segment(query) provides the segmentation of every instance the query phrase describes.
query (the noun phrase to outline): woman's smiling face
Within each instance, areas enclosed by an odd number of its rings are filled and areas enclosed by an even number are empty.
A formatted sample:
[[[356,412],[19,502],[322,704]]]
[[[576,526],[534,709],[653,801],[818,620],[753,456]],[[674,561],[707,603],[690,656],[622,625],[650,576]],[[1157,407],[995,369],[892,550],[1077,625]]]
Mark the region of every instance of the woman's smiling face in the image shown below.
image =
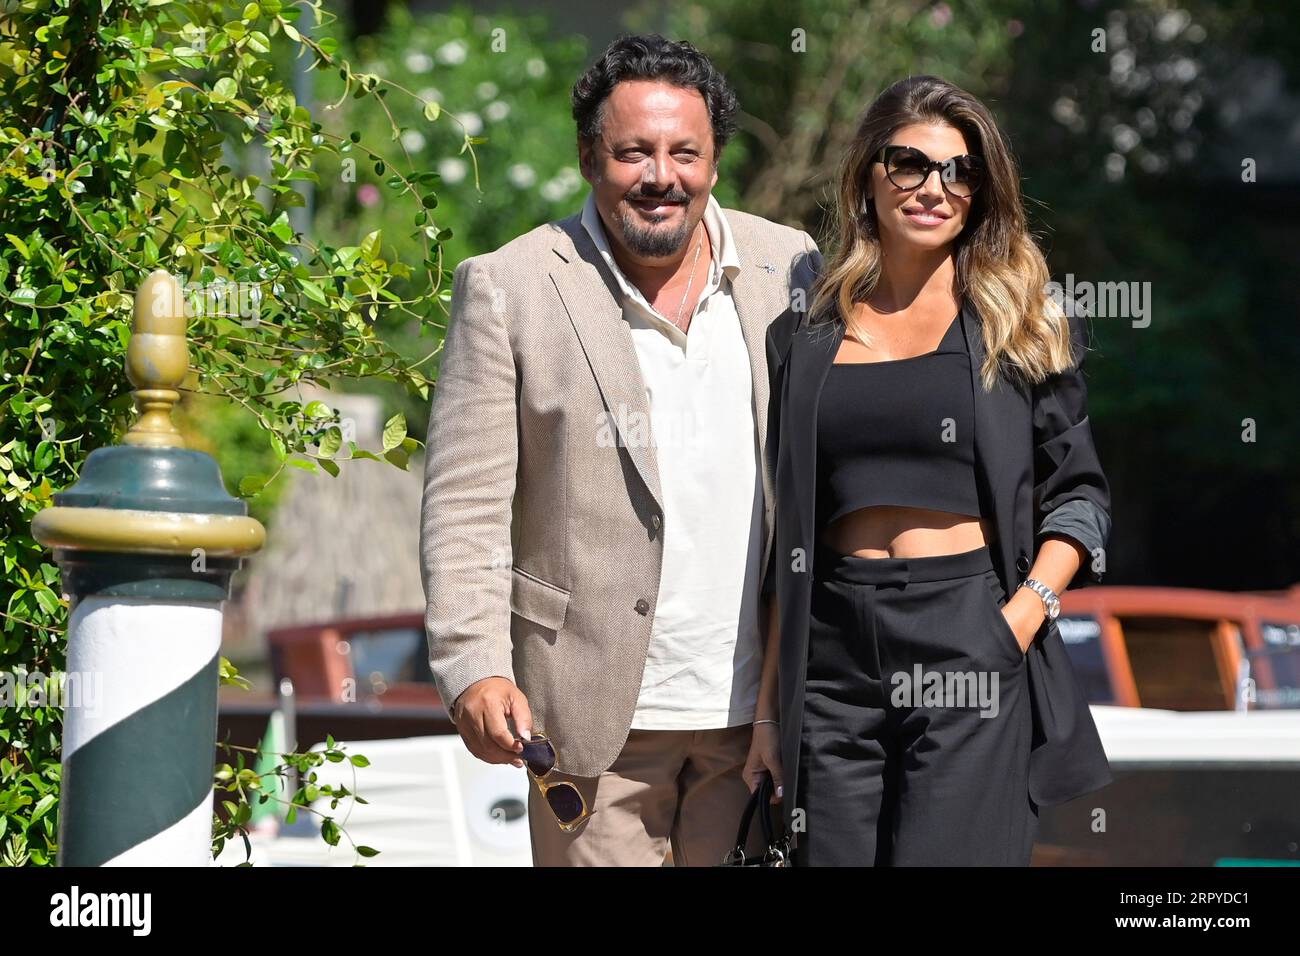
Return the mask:
[[[873,201],[883,243],[895,242],[931,249],[941,248],[950,243],[960,234],[968,218],[973,198],[956,196],[944,188],[939,169],[931,170],[921,185],[913,189],[900,188],[888,179],[884,163],[872,163],[869,201]],[[913,146],[934,161],[943,161],[969,152],[968,144],[960,131],[949,125],[916,124],[903,127],[894,134],[888,145]]]

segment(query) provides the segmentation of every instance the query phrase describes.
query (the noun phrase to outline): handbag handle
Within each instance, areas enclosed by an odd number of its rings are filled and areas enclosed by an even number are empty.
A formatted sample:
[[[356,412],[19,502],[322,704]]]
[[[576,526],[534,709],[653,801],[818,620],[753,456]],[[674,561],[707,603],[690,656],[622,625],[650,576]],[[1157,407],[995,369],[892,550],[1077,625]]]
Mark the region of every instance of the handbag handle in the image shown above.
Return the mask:
[[[784,859],[785,849],[779,846],[773,832],[770,809],[770,801],[775,787],[770,774],[765,773],[761,778],[759,784],[751,794],[742,814],[734,847],[726,859],[745,860],[745,848],[754,814],[761,807],[762,811],[759,815],[766,850],[764,855],[765,859],[775,851]],[[786,840],[783,834],[780,843]]]

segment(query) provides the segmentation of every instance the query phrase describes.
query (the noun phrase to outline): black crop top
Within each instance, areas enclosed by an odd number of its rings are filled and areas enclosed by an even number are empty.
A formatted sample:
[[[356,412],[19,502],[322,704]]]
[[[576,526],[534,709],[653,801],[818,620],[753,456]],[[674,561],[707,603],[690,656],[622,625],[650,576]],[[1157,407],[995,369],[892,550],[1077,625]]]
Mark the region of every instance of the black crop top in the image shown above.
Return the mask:
[[[957,314],[936,351],[902,359],[878,362],[831,364],[820,396],[817,425],[818,513],[823,527],[855,509],[876,505],[904,506],[981,516],[974,470],[974,401],[962,314]]]

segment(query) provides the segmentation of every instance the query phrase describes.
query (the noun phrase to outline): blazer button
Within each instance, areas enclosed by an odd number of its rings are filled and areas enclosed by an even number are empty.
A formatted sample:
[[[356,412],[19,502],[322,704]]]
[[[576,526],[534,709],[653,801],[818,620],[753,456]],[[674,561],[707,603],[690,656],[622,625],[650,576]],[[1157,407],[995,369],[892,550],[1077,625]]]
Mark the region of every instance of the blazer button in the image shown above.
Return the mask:
[[[654,529],[656,530],[660,529],[662,522],[660,517],[657,513],[652,516],[651,522]]]
[[[1023,574],[1028,572],[1030,568],[1030,563],[1027,556],[1022,554],[1018,557],[1016,565],[1018,571]]]
[[[649,604],[645,599],[638,599],[635,606],[635,609],[639,614],[644,615],[648,614]]]

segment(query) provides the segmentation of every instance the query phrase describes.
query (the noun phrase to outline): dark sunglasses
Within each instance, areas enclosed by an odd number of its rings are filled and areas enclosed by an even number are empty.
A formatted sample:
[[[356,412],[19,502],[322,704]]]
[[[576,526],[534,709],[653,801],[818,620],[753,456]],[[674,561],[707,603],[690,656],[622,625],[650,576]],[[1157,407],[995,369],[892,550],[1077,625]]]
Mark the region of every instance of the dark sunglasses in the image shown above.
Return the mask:
[[[543,797],[553,812],[561,829],[567,832],[577,827],[589,814],[584,798],[572,783],[564,781],[549,785],[543,779],[555,769],[556,753],[549,739],[545,734],[533,733],[529,742],[524,742],[521,756],[529,773],[539,788]]]
[[[964,154],[940,161],[931,159],[922,151],[914,147],[899,145],[888,145],[883,147],[871,161],[883,163],[887,177],[893,185],[906,191],[919,188],[933,170],[938,170],[944,189],[955,197],[964,198],[971,196],[984,181],[985,167],[980,157],[969,154]]]

